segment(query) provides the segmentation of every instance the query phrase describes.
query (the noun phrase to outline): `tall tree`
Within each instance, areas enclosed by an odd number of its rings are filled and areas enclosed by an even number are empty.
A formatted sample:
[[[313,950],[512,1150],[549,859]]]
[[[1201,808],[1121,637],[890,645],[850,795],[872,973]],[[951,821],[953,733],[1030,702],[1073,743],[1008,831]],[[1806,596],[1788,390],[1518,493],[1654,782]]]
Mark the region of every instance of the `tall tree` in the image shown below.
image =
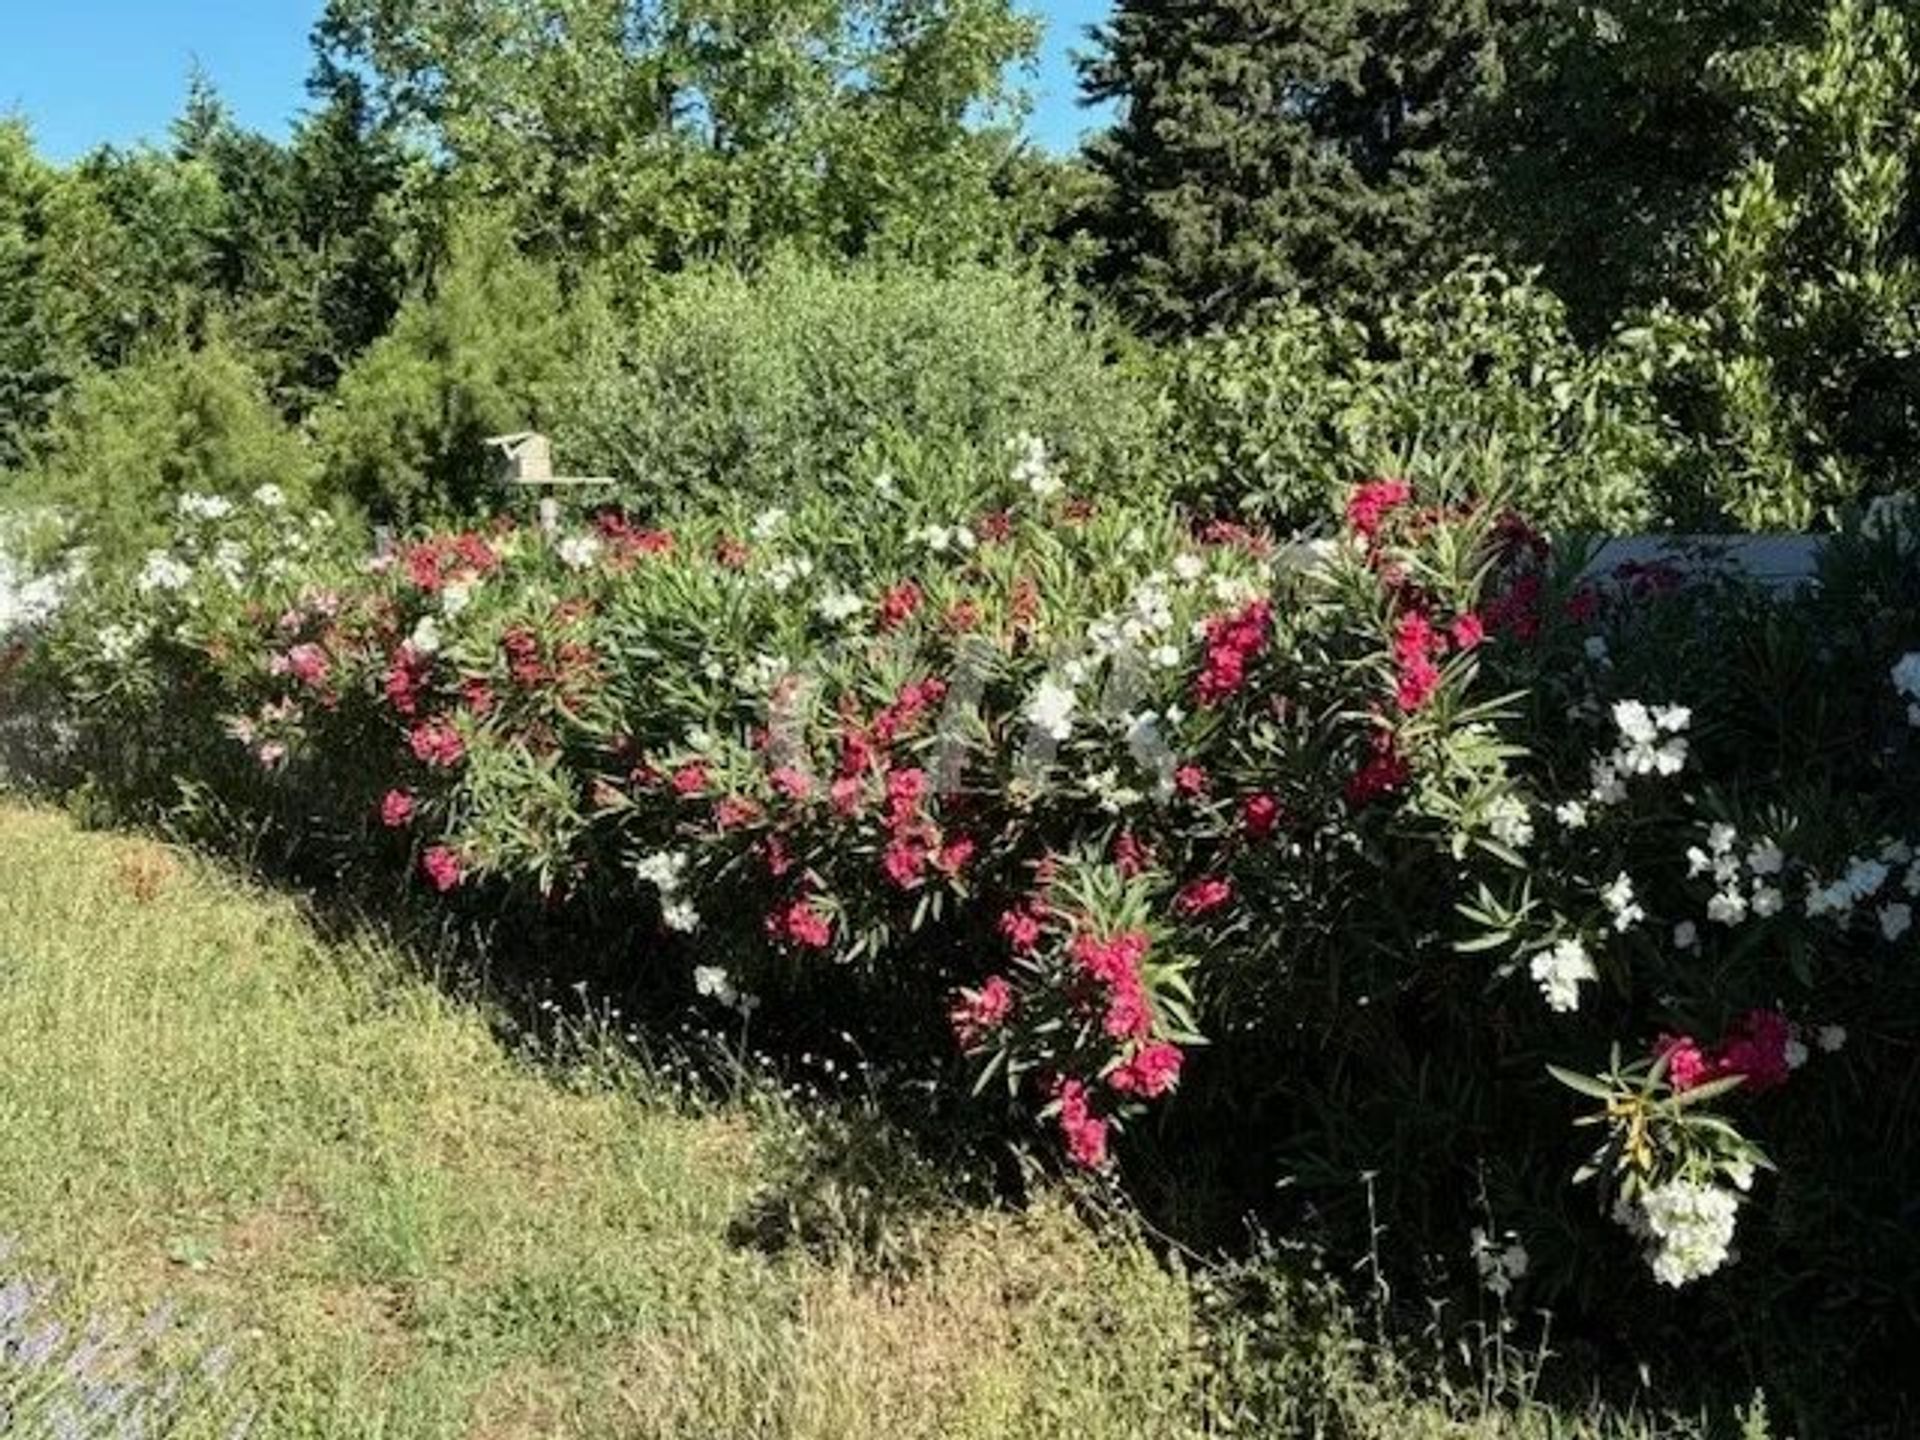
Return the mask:
[[[1099,53],[1082,67],[1088,99],[1119,102],[1118,123],[1090,145],[1090,156],[1108,184],[1088,219],[1105,252],[1097,270],[1143,324],[1158,330],[1193,330],[1233,321],[1271,296],[1377,297],[1441,268],[1460,249],[1451,222],[1475,170],[1461,139],[1461,114],[1498,76],[1499,41],[1530,0],[1121,0],[1112,21],[1098,31]]]
[[[997,214],[991,184],[1014,147],[1011,131],[988,122],[1005,115],[1007,67],[1031,52],[1035,30],[1004,0],[472,0],[456,8],[421,0],[331,0],[316,36],[326,65],[370,77],[382,114],[422,135],[450,163],[460,193],[509,206],[521,234],[550,255],[624,259],[641,268],[783,243],[851,252],[889,243],[917,251],[964,251]]]

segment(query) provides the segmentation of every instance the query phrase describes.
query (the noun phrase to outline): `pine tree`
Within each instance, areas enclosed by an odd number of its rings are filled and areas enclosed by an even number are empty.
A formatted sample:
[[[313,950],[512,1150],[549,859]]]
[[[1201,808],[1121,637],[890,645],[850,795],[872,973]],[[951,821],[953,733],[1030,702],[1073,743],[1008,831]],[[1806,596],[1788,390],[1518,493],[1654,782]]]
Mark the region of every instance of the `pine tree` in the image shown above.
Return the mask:
[[[1089,221],[1104,250],[1098,272],[1143,325],[1159,331],[1195,330],[1231,322],[1271,296],[1382,296],[1440,268],[1458,252],[1450,220],[1474,171],[1456,124],[1464,107],[1496,76],[1498,38],[1527,0],[1122,0],[1112,21],[1095,33],[1102,52],[1083,66],[1088,99],[1120,102],[1119,122],[1090,146],[1090,157],[1108,184]]]

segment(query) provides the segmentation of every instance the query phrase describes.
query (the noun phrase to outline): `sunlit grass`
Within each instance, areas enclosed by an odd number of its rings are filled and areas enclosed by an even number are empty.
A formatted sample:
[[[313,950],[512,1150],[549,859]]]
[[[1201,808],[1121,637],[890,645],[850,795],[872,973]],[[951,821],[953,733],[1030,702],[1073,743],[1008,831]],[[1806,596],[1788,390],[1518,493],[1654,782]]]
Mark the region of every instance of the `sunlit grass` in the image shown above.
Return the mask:
[[[1396,1401],[1344,1333],[1209,1329],[1203,1293],[1119,1225],[1093,1226],[1056,1198],[1018,1214],[940,1205],[911,1219],[911,1264],[879,1264],[845,1246],[753,1247],[745,1220],[806,1151],[804,1119],[764,1094],[729,1105],[696,1104],[605,1055],[573,1070],[513,1053],[475,1007],[449,999],[377,944],[324,946],[294,908],[150,841],[85,834],[48,812],[0,808],[0,1229],[19,1244],[6,1269],[58,1283],[63,1314],[141,1316],[167,1300],[234,1344],[259,1435],[366,1437],[1140,1437],[1231,1433],[1408,1436],[1588,1433],[1545,1417],[1464,1419],[1461,1407]]]

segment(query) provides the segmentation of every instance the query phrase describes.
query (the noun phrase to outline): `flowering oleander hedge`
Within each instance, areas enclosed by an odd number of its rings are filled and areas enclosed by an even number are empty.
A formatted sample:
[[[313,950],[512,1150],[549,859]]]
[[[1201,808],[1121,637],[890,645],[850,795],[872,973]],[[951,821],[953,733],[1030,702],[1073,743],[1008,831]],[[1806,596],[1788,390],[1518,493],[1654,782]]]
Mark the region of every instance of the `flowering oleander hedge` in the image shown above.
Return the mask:
[[[1906,531],[1839,540],[1821,592],[1791,601],[1657,569],[1581,580],[1577,561],[1495,507],[1438,503],[1393,480],[1356,487],[1331,544],[1306,548],[1226,524],[1194,529],[1152,500],[1091,499],[1034,439],[990,485],[927,492],[878,474],[856,494],[759,511],[585,517],[549,532],[504,521],[405,540],[370,558],[361,539],[262,502],[183,501],[175,542],[129,577],[93,576],[11,662],[13,702],[55,710],[70,764],[121,796],[210,798],[358,871],[402,878],[425,902],[479,912],[517,903],[625,935],[630,960],[717,1007],[834,1007],[818,1019],[874,1047],[921,1042],[938,1020],[953,1082],[1008,1094],[1078,1166],[1097,1170],[1212,1123],[1230,1129],[1231,1160],[1297,1176],[1378,1169],[1404,1224],[1442,1226],[1490,1210],[1464,1259],[1499,1296],[1522,1284],[1636,1315],[1645,1297],[1612,1262],[1631,1246],[1666,1287],[1716,1278],[1746,1296],[1827,1286],[1870,1255],[1874,1278],[1846,1282],[1849,1300],[1903,1311],[1916,1145],[1884,1097],[1913,1082],[1920,994],[1913,955],[1920,597]]]

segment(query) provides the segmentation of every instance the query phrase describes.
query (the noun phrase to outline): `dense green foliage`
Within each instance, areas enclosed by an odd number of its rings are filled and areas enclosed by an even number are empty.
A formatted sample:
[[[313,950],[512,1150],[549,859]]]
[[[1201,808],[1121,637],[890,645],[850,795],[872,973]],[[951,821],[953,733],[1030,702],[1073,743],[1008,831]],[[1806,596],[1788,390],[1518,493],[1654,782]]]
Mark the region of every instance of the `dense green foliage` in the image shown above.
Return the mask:
[[[646,510],[692,499],[768,503],[871,487],[884,473],[908,490],[1005,469],[1009,447],[1023,432],[1048,436],[1070,466],[1101,477],[1122,473],[1148,440],[1144,385],[1108,362],[1105,340],[1037,282],[1005,271],[970,266],[942,275],[875,265],[842,272],[788,258],[751,277],[731,268],[692,271],[661,281],[636,314],[583,360],[576,358],[554,431],[570,467],[619,479],[622,497]]]
[[[1171,346],[1161,364],[1162,455],[1177,492],[1189,504],[1214,513],[1242,512],[1287,527],[1321,518],[1359,475],[1444,471],[1468,491],[1512,495],[1525,511],[1552,526],[1629,532],[1697,507],[1691,494],[1668,494],[1667,478],[1676,450],[1647,384],[1647,344],[1583,348],[1569,334],[1559,302],[1538,284],[1472,265],[1389,307],[1373,326],[1299,302],[1272,307],[1241,329]],[[1673,484],[1699,484],[1704,476],[1677,475]]]
[[[1137,320],[1155,330],[1196,330],[1237,321],[1263,300],[1293,295],[1320,302],[1371,301],[1445,267],[1451,215],[1472,168],[1458,133],[1462,108],[1488,83],[1498,12],[1514,0],[1211,0],[1207,3],[1121,0],[1086,71],[1089,96],[1122,102],[1118,124],[1090,146],[1090,159],[1109,186],[1090,211],[1089,226],[1105,243],[1100,275]]]
[[[179,497],[192,491],[234,501],[268,485],[300,501],[316,490],[316,466],[309,444],[275,412],[255,371],[225,342],[215,337],[198,348],[170,347],[140,353],[117,369],[88,373],[61,394],[38,448],[40,459],[20,480],[18,489],[29,505],[58,512],[75,540],[113,560],[124,561],[167,534]]]
[[[615,986],[643,1024],[702,1016],[779,1054],[856,1061],[878,1104],[975,1155],[1029,1147],[1115,1176],[1176,1242],[1243,1248],[1249,1216],[1452,1301],[1433,1334],[1503,1344],[1509,1305],[1551,1305],[1599,1385],[1639,1368],[1709,1404],[1771,1388],[1805,1436],[1912,1422],[1862,1365],[1896,1364],[1915,1331],[1910,1092],[1920,1013],[1909,957],[1920,888],[1920,598],[1902,505],[1920,449],[1920,33],[1892,0],[1121,2],[1086,76],[1118,118],[1073,160],[1025,148],[1009,75],[1035,37],[1007,0],[331,0],[315,38],[314,107],[284,143],[242,130],[198,77],[168,142],[48,164],[21,123],[0,123],[0,504],[0,537],[54,538],[59,554],[0,555],[0,738],[104,814],[158,820],[323,885]],[[1582,577],[1579,531],[1844,529],[1815,592],[1784,600],[1660,568]],[[498,486],[488,435],[548,432],[561,472],[612,481],[536,506]],[[1601,1206],[1565,1182],[1593,1146]],[[1258,1276],[1235,1343],[1262,1344]]]

